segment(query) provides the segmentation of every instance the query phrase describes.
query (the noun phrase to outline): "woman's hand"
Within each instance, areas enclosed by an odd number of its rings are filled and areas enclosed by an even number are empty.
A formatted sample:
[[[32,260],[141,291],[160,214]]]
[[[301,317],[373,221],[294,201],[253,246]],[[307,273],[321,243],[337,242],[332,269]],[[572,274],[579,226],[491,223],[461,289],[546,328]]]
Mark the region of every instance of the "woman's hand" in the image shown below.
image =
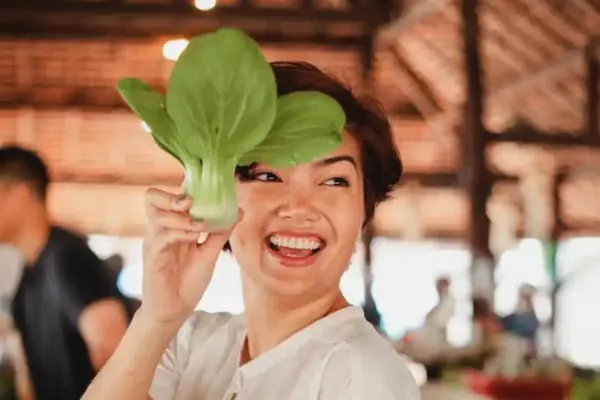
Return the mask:
[[[203,295],[211,279],[217,259],[233,228],[226,232],[207,236],[203,233],[204,223],[194,222],[188,213],[191,203],[191,199],[156,189],[149,189],[146,195],[146,210],[150,223],[143,247],[143,299],[140,312],[155,322],[181,324],[193,311]]]

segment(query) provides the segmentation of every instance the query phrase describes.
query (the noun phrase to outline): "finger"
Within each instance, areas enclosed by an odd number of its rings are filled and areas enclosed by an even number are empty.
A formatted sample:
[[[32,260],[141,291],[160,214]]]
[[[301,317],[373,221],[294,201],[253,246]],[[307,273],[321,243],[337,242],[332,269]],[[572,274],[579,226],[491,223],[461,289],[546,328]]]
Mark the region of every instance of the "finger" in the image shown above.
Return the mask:
[[[158,234],[151,239],[148,246],[151,251],[155,254],[158,254],[174,244],[183,242],[188,243],[194,243],[198,240],[199,232],[194,232],[182,230],[163,230]]]
[[[158,210],[186,211],[191,205],[191,199],[182,195],[178,195],[155,188],[149,188],[146,193],[145,198],[146,213],[150,217]]]
[[[243,218],[243,214],[244,214],[242,209],[238,209],[238,217],[236,223],[226,231],[224,232],[212,234],[204,234],[200,235],[199,239],[203,239],[201,243],[198,247],[197,256],[204,258],[208,257],[212,259],[212,257],[217,258],[226,242],[228,241],[234,228]]]
[[[184,230],[196,232],[201,232],[206,229],[206,225],[201,221],[194,220],[192,217],[185,213],[174,212],[170,211],[157,210],[151,218],[151,225],[156,228],[161,229],[167,229]]]
[[[243,211],[238,208],[238,218],[236,223],[227,231],[222,233],[206,235],[206,240],[201,244],[197,245],[193,263],[187,271],[186,274],[186,281],[193,282],[204,282],[206,278],[207,273],[212,273],[216,264],[217,259],[224,245],[227,241],[236,225],[240,222],[243,217]]]

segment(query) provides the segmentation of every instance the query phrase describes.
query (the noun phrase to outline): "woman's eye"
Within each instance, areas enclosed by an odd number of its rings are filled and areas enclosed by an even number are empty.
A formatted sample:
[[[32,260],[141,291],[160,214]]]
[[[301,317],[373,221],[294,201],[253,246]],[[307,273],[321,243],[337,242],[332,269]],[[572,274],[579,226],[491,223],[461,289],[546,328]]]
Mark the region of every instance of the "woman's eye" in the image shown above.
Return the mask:
[[[331,186],[340,186],[345,187],[349,186],[349,183],[347,179],[340,177],[333,177],[335,178],[331,178],[324,182],[324,185]]]
[[[269,172],[259,172],[261,173],[256,173],[251,176],[251,179],[254,180],[268,182],[279,182],[281,181],[278,176],[273,173]]]

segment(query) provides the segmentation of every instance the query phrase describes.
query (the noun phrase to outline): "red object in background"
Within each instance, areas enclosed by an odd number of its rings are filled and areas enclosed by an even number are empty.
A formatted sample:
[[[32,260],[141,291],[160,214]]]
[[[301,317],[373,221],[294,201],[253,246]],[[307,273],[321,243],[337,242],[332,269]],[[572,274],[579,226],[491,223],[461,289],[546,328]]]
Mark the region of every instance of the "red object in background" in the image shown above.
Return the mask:
[[[567,399],[571,390],[571,383],[553,380],[531,379],[509,379],[491,376],[478,371],[470,371],[464,374],[463,379],[464,383],[472,392],[490,397],[496,400],[563,400]]]

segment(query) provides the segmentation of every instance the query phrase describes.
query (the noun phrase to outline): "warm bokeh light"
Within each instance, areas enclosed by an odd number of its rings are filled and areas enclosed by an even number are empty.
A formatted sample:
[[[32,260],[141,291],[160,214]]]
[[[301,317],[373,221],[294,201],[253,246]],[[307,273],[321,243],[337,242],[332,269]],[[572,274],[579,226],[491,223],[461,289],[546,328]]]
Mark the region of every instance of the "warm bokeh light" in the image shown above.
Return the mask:
[[[205,11],[213,9],[216,6],[217,0],[195,0],[194,3],[195,6],[198,10]]]
[[[169,60],[174,61],[178,59],[181,54],[187,46],[189,41],[186,39],[176,39],[174,40],[170,40],[166,42],[163,46],[162,51],[164,57]]]

